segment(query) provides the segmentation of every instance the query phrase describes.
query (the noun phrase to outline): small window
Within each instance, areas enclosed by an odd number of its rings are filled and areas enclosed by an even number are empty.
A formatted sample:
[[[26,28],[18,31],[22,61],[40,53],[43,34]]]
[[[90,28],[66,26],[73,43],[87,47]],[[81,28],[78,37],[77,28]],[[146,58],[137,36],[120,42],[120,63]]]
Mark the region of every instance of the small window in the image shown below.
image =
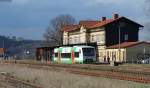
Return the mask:
[[[74,54],[75,58],[79,58],[79,52],[75,52]]]
[[[128,40],[128,34],[125,34],[125,40]]]
[[[101,36],[97,34],[96,37],[96,41],[99,42],[100,42],[100,38]]]
[[[61,53],[61,58],[71,58],[71,53]]]
[[[55,57],[58,57],[58,53],[55,53]]]
[[[65,40],[65,44],[69,43],[68,42],[66,38]]]
[[[79,36],[75,38],[78,38],[76,40],[78,41],[75,43],[80,43],[80,39]]]
[[[96,37],[96,41],[99,42],[103,42],[104,40],[104,35],[102,34],[97,34]]]
[[[69,42],[71,45],[72,43],[72,37],[70,37]]]
[[[74,39],[74,43],[78,43],[78,37],[75,37]]]
[[[95,41],[94,36],[93,34],[91,37],[91,41],[94,42]]]

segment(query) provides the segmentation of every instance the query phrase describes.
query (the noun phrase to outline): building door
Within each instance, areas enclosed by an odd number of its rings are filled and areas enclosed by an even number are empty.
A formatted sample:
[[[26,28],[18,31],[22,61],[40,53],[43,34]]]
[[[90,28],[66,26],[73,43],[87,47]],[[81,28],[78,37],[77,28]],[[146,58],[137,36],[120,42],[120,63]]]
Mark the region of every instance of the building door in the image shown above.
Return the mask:
[[[116,61],[116,52],[112,52],[112,61]]]
[[[109,51],[107,51],[107,62],[110,63]]]

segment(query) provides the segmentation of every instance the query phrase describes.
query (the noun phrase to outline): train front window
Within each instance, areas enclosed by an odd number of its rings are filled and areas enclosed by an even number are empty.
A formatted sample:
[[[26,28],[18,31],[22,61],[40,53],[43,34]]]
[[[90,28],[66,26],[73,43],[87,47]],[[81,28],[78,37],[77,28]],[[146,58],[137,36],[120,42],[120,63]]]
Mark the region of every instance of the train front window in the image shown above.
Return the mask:
[[[95,54],[94,48],[83,48],[83,56],[94,56]]]

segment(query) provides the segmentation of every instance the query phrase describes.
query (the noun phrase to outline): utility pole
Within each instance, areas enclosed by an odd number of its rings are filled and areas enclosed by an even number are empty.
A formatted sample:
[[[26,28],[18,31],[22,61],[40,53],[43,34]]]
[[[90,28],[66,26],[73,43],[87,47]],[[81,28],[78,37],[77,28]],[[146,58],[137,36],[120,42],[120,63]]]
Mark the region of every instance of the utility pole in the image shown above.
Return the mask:
[[[120,36],[121,38],[120,34],[121,35],[120,31],[121,33],[120,27],[120,23],[119,26],[119,61],[121,61],[121,55],[120,57],[121,53],[120,50],[121,52],[120,45],[121,40]]]
[[[118,49],[119,47],[119,60],[121,63],[121,46],[120,48],[121,42],[121,27],[124,27],[125,25],[125,23],[123,22],[119,22],[118,25],[119,37],[119,41],[118,39],[119,45]]]
[[[145,45],[143,51],[144,57],[144,61],[146,58],[147,60],[146,55]]]
[[[3,38],[3,59],[5,59],[5,40]]]

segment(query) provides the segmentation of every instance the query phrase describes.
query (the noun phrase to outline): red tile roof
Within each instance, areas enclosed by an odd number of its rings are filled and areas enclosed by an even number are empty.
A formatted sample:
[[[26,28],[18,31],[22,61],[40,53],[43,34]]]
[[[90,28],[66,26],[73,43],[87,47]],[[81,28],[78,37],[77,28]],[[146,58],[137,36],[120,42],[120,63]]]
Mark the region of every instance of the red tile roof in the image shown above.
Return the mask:
[[[136,24],[141,27],[143,27],[143,26],[139,24],[124,17],[118,17],[120,18],[112,19],[107,19],[104,21],[88,21],[90,20],[84,21],[80,21],[78,25],[68,25],[63,27],[62,30],[63,31],[70,31],[75,30],[81,27],[82,26],[83,26],[87,29],[93,29],[91,28],[101,27],[113,22],[118,20],[121,19],[125,19],[130,21],[134,23],[135,24]]]
[[[150,44],[150,43],[146,42],[125,42],[120,44],[120,48],[125,48],[133,46],[144,43],[149,44]],[[106,48],[108,49],[118,49],[119,48],[119,44],[115,44],[117,45],[113,45]]]
[[[108,19],[110,20],[102,21],[81,21],[80,20],[79,25],[69,25],[63,26],[62,31],[67,31],[67,32],[78,29],[79,27],[83,26],[88,29],[98,27],[103,26],[115,20],[111,19]]]
[[[79,25],[84,26],[86,28],[88,28],[98,23],[100,23],[100,21],[89,21],[87,20],[83,21],[83,20],[79,22]]]
[[[75,30],[79,28],[79,25],[65,25],[64,27],[63,25],[62,31],[69,31],[67,32]]]
[[[114,21],[115,20],[117,19],[107,19],[107,20],[99,22],[94,25],[93,25],[88,28],[94,28],[103,26]]]

